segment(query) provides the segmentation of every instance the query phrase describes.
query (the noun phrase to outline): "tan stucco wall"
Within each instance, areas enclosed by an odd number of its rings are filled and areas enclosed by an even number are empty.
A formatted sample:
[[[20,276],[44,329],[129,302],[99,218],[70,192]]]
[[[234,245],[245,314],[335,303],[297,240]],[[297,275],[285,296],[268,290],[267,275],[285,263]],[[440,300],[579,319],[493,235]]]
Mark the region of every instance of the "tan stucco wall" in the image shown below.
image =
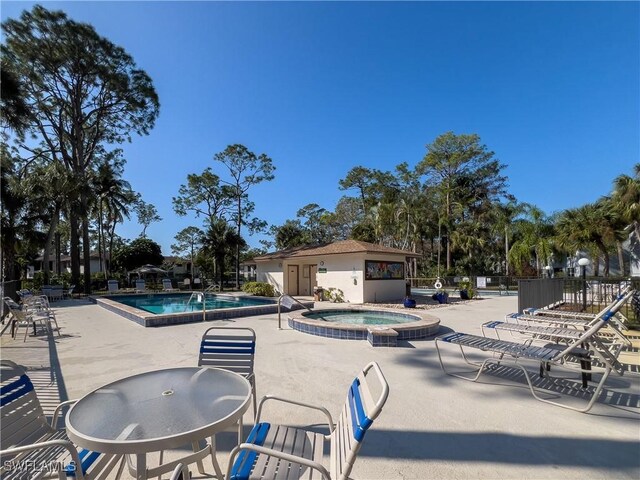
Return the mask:
[[[333,288],[339,289],[343,292],[344,300],[353,303],[379,302],[384,301],[402,299],[405,294],[405,280],[364,280],[364,274],[365,260],[400,262],[405,262],[405,257],[401,255],[377,254],[343,254],[312,257],[305,257],[279,261],[261,262],[257,264],[258,281],[271,283],[280,292],[289,292],[288,279],[286,273],[289,265],[298,265],[299,274],[298,279],[298,295],[305,296],[310,296],[314,293],[310,285],[310,279],[303,276],[304,266],[316,264],[318,269],[317,278],[317,285],[326,289]],[[326,273],[320,273],[320,269],[326,269]]]
[[[280,261],[269,261],[271,262],[258,263],[256,269],[257,281],[271,284],[280,293],[284,292],[284,280],[282,262]]]

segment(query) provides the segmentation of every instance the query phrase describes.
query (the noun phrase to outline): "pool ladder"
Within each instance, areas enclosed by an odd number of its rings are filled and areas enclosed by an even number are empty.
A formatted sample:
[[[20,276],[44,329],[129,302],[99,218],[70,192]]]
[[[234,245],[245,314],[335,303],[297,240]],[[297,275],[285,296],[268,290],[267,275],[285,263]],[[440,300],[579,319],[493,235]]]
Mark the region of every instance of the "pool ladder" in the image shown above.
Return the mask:
[[[287,294],[282,294],[278,299],[278,304],[277,302],[278,310],[278,329],[281,330],[281,305],[289,309],[293,306],[293,302],[297,303],[310,312],[312,312],[312,310],[298,300],[291,296]]]

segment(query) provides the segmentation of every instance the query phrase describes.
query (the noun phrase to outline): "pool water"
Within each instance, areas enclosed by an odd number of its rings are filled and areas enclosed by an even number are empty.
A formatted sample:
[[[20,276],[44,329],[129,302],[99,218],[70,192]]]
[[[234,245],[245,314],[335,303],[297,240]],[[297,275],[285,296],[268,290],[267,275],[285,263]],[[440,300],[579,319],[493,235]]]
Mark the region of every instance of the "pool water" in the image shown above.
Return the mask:
[[[414,316],[375,311],[355,310],[346,310],[326,311],[326,310],[321,312],[305,313],[302,315],[307,318],[322,320],[329,322],[349,324],[360,325],[386,325],[399,324],[418,321]]]
[[[193,299],[189,301],[191,294],[163,294],[159,295],[137,295],[112,297],[111,300],[158,315],[199,311],[203,310],[202,302],[198,302]],[[237,297],[224,295],[206,294],[205,310],[212,310],[252,306],[269,304],[274,303],[267,300],[259,299],[248,297]]]

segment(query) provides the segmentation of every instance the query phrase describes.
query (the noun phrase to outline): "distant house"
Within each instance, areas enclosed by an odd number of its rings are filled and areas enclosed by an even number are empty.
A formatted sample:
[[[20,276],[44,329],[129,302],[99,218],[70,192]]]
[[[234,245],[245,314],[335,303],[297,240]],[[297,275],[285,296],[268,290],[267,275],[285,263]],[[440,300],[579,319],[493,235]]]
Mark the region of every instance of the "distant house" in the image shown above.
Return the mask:
[[[304,246],[271,253],[254,258],[258,281],[270,283],[280,292],[292,295],[311,296],[317,286],[325,289],[334,288],[342,291],[345,301],[356,303],[375,302],[402,299],[406,292],[406,269],[407,259],[420,256],[412,252],[356,240],[346,240],[320,246]]]
[[[51,255],[49,261],[49,270],[54,273],[58,272],[63,273],[71,273],[71,257],[68,255],[60,255],[60,265],[59,271],[56,264],[56,259],[55,255]],[[104,259],[100,262],[100,255],[96,252],[90,252],[90,273],[97,273],[105,270],[108,268],[109,262],[108,258]],[[44,258],[41,256],[35,259],[34,265],[27,267],[27,278],[33,278],[33,274],[42,271]],[[80,273],[84,274],[84,266],[83,259],[80,257]]]
[[[240,274],[245,281],[254,281],[256,278],[257,264],[254,259],[250,259],[240,263]]]
[[[164,256],[163,267],[167,271],[169,276],[177,278],[182,278],[192,273],[191,270],[191,261],[184,259],[180,257],[172,256]],[[198,269],[195,265],[193,270],[194,276],[198,276]]]

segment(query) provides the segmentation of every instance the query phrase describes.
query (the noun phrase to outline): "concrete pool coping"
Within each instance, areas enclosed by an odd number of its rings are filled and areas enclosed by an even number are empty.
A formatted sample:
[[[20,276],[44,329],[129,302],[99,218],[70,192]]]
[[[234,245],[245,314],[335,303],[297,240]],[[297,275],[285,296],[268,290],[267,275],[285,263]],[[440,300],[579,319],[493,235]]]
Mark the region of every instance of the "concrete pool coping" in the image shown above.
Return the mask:
[[[415,321],[398,324],[370,325],[349,324],[329,322],[305,317],[306,312],[302,311],[293,312],[288,315],[288,325],[294,330],[313,335],[339,339],[360,340],[368,340],[374,346],[396,346],[398,340],[406,340],[430,337],[438,333],[440,322],[439,318],[419,310],[406,311],[381,307],[357,306],[335,309],[322,309],[314,310],[313,313],[325,311],[334,313],[338,311],[357,311],[381,312],[402,317],[416,317]]]
[[[89,297],[89,300],[107,310],[117,314],[144,327],[154,327],[219,320],[276,313],[278,309],[277,299],[267,297],[261,297],[240,293],[218,293],[212,294],[218,296],[232,297],[236,299],[249,298],[257,300],[264,300],[264,305],[254,305],[242,307],[223,308],[206,310],[203,315],[202,311],[162,314],[154,314],[146,311],[117,301],[117,297],[132,296],[166,296],[175,295],[175,291],[164,293],[160,292],[151,294],[147,293],[102,296],[98,297]],[[303,305],[308,308],[313,308],[313,302],[303,301]],[[294,303],[292,310],[300,309],[304,307]],[[198,292],[185,292],[189,293],[200,293]]]

